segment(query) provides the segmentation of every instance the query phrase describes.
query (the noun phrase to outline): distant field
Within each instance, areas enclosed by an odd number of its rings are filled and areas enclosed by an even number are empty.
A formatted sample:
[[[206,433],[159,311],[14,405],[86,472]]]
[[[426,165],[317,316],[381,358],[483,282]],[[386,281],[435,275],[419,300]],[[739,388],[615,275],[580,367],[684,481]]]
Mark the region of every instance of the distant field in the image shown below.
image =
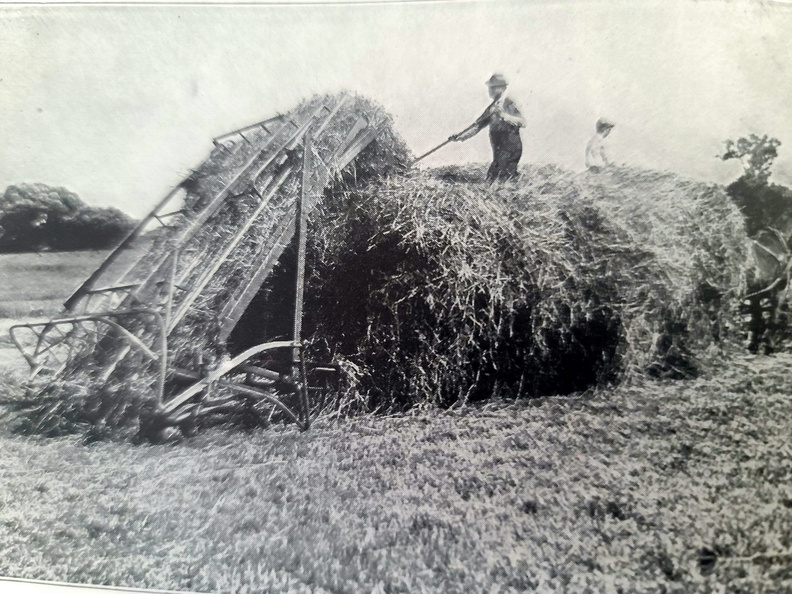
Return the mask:
[[[53,314],[59,311],[63,302],[102,262],[108,255],[109,251],[77,251],[75,252],[54,252],[11,254],[0,254],[0,318],[8,318],[35,317]],[[113,267],[108,276],[121,274],[139,254],[141,247],[123,256]]]

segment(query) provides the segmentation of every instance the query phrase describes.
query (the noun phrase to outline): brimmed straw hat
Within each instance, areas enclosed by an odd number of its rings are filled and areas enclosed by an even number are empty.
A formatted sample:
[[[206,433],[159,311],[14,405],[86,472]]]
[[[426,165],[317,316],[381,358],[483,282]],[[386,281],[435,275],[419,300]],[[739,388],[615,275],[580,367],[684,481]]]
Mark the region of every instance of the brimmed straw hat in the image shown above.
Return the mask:
[[[502,73],[494,73],[486,82],[487,87],[505,87],[509,85]]]

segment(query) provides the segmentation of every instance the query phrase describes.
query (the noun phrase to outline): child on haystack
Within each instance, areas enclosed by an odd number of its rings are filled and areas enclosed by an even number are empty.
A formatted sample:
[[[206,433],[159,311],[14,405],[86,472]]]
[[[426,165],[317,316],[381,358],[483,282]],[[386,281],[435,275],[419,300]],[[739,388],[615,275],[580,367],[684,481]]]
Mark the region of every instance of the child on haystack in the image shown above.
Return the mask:
[[[596,132],[587,145],[585,154],[586,166],[590,172],[598,172],[603,168],[612,164],[606,153],[604,141],[608,136],[615,125],[614,123],[605,118],[600,118],[596,124]]]

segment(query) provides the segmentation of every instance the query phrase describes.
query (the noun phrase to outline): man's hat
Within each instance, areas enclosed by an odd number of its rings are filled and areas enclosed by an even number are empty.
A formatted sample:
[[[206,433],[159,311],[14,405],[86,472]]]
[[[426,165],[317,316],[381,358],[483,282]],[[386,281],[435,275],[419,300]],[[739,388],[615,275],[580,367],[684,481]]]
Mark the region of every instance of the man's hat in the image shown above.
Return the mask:
[[[505,78],[501,73],[494,73],[486,83],[487,87],[505,87],[509,85]]]
[[[596,124],[597,128],[607,128],[605,127],[611,128],[615,127],[615,123],[611,120],[607,118],[603,117],[598,120]]]

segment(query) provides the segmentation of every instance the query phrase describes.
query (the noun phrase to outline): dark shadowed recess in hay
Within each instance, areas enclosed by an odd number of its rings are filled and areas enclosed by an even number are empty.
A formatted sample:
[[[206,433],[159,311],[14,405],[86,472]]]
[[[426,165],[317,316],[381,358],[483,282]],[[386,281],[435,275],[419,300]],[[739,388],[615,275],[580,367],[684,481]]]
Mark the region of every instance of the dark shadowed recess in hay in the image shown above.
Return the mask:
[[[691,184],[672,175],[626,169],[598,177],[567,172],[555,167],[524,168],[520,180],[496,186],[483,185],[484,171],[480,166],[372,177],[370,183],[333,186],[311,220],[304,329],[316,355],[344,361],[354,370],[355,408],[378,410],[403,408],[424,400],[443,405],[500,395],[512,397],[570,393],[639,373],[671,378],[697,375],[715,353],[734,342],[735,313],[744,280],[744,227],[724,193],[702,184]],[[262,292],[259,311],[275,311]],[[281,277],[287,285],[293,280],[285,270]]]
[[[317,335],[315,316],[316,300],[313,294],[317,289],[316,282],[310,275],[318,256],[316,248],[317,225],[322,225],[329,211],[333,211],[373,179],[402,175],[407,171],[410,160],[409,152],[402,140],[387,129],[379,138],[366,147],[354,161],[327,188],[315,214],[311,218],[309,230],[309,253],[306,264],[309,270],[304,321],[304,335],[312,338],[312,358],[318,362],[331,362],[336,351]],[[296,271],[297,238],[295,235],[279,260],[273,272],[262,286],[246,309],[239,322],[230,335],[226,345],[230,354],[234,355],[265,341],[290,339],[293,331]],[[354,299],[360,286],[355,277],[361,270],[337,270],[339,282],[349,281],[345,299]],[[270,362],[285,372],[289,369],[288,353],[284,353],[282,360]],[[346,308],[340,306],[338,323],[344,324]],[[344,331],[333,334],[343,339]]]

